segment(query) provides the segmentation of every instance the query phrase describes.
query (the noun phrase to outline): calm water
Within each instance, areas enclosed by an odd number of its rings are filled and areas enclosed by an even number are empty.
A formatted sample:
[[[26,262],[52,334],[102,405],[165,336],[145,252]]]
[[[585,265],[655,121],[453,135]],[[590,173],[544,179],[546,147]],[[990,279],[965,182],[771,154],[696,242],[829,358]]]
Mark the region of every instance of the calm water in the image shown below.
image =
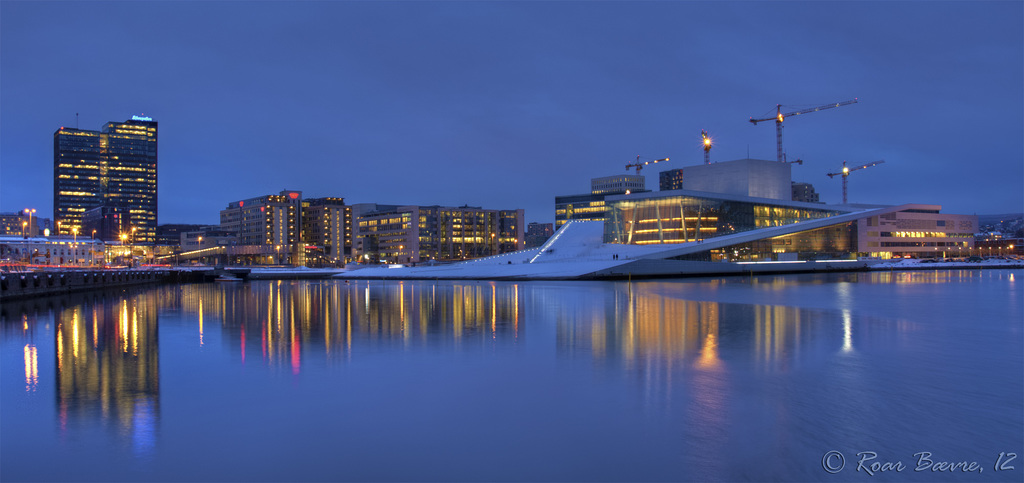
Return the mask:
[[[1024,271],[1018,270],[955,271],[750,277],[639,282],[265,282],[172,286],[3,304],[0,397],[0,478],[4,480],[110,481],[115,480],[287,481],[330,480],[592,480],[1022,481],[1024,444]],[[931,452],[931,462],[977,462],[980,473],[916,471],[920,452]],[[859,452],[875,452],[874,461],[903,471],[857,472]]]

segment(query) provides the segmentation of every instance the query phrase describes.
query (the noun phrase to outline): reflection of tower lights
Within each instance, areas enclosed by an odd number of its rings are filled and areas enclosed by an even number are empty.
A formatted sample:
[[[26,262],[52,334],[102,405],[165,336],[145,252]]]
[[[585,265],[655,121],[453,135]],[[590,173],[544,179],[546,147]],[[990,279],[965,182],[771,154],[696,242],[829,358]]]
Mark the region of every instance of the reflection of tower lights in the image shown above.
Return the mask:
[[[300,371],[300,366],[301,348],[299,339],[299,335],[295,327],[294,319],[292,319],[290,326],[291,336],[292,334],[291,343],[291,365],[293,374],[297,375]]]
[[[123,301],[121,315],[119,322],[119,327],[120,335],[122,342],[122,351],[127,354],[128,350],[128,323],[127,300]]]
[[[79,328],[78,311],[76,307],[72,314],[72,319],[71,323],[72,327],[72,346],[73,358],[77,359],[79,355],[78,347],[79,345]]]
[[[136,357],[138,354],[139,339],[138,318],[138,307],[133,305],[132,318],[132,354]]]
[[[241,351],[240,350],[242,364],[246,363],[245,362],[245,355],[246,343],[245,330],[246,324],[243,322],[241,325],[241,331],[240,337],[241,341],[240,345]]]
[[[204,344],[204,331],[203,308],[203,302],[200,297],[199,304],[198,314],[199,330],[199,341],[201,348]]]
[[[24,348],[25,378],[26,376],[26,392],[33,392],[36,390],[38,383],[38,357],[37,348],[32,344],[26,344]]]
[[[324,322],[323,326],[324,328],[325,354],[331,354],[331,328],[333,324],[331,319],[330,306],[334,303],[335,297],[329,296],[325,297],[321,294],[321,300],[324,300],[323,307],[324,305]],[[332,291],[336,294],[337,290],[337,286],[335,286]]]
[[[57,362],[59,371],[63,369],[62,364],[64,356],[63,345],[62,324],[58,323],[56,332],[57,348]]]
[[[519,313],[518,309],[519,303],[519,295],[518,284],[513,285],[514,291],[514,302],[513,306],[514,316],[514,337],[518,339],[518,325]]]
[[[843,324],[843,329],[844,333],[843,338],[843,343],[842,352],[853,352],[852,341],[852,318],[850,310],[846,309],[842,310]]]
[[[717,339],[718,333],[718,325],[717,320],[708,320],[707,332],[703,346],[700,351],[700,354],[697,363],[698,367],[705,369],[711,369],[717,367],[720,362],[718,355],[718,343]]]

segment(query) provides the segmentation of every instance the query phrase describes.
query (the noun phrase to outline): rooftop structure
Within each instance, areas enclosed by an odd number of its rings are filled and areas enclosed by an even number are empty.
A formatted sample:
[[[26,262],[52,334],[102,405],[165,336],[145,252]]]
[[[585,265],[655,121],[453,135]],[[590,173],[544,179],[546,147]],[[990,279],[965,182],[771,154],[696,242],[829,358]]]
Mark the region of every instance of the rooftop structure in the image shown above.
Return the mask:
[[[792,200],[791,164],[755,159],[740,159],[732,161],[683,167],[682,189],[687,190],[783,200]]]

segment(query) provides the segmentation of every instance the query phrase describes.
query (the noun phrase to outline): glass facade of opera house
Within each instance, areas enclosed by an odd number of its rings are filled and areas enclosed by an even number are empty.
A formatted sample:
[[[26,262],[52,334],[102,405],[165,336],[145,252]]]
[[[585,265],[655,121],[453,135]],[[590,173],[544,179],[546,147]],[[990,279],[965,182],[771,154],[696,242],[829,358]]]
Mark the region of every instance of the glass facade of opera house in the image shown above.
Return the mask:
[[[791,233],[748,240],[731,245],[709,244],[708,249],[669,257],[673,259],[703,261],[787,261],[833,259],[852,259],[862,256],[889,258],[904,256],[923,257],[954,257],[969,254],[973,244],[973,232],[977,227],[977,216],[940,214],[938,205],[906,205],[865,211],[865,216],[854,219],[846,217],[836,223]],[[699,241],[761,229],[827,218],[853,212],[848,208],[806,203],[695,192],[677,191],[671,194],[657,193],[613,197],[607,200],[608,212],[604,229],[604,242],[609,243],[636,244],[678,244]]]
[[[752,261],[784,261],[857,259],[857,222],[845,222],[837,224],[778,237],[764,238],[744,243],[672,257],[670,259],[698,261],[729,261],[733,262]]]
[[[648,244],[685,243],[762,228],[787,225],[804,220],[819,219],[844,213],[828,206],[805,203],[796,203],[754,198],[730,199],[708,194],[685,193],[677,195],[649,197],[643,196],[616,197],[605,201],[609,210],[606,219],[604,239],[605,243]]]

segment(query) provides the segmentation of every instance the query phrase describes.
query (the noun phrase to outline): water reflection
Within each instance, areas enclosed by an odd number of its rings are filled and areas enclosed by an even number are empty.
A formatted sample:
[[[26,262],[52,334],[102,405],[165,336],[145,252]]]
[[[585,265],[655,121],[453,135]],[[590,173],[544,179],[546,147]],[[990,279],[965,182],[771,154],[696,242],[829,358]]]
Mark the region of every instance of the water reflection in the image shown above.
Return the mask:
[[[158,331],[156,314],[159,302],[154,292],[118,293],[111,292],[5,303],[2,312],[6,336],[18,335],[25,340],[23,348],[25,387],[32,394],[45,388],[54,394],[57,427],[62,434],[99,422],[129,443],[137,454],[150,454],[155,442],[160,410]],[[45,357],[51,357],[55,368],[54,379],[40,377],[40,362]],[[21,321],[17,326],[7,323],[12,319]]]
[[[179,305],[186,319],[195,321],[197,345],[204,346],[210,327],[216,327],[242,363],[256,359],[301,373],[304,357],[349,359],[356,352],[382,346],[402,348],[432,345],[514,343],[524,335],[520,318],[527,314],[532,320],[551,320],[559,354],[620,362],[627,367],[650,366],[652,361],[670,362],[699,370],[719,370],[722,350],[752,354],[752,360],[763,370],[784,370],[796,363],[802,342],[814,336],[806,321],[815,316],[806,310],[782,305],[757,305],[688,300],[679,283],[665,282],[591,284],[583,288],[583,296],[546,298],[544,285],[501,282],[299,282],[279,281],[236,285],[196,284],[161,292],[164,306]],[[836,335],[835,348],[852,349],[852,324],[848,314]]]
[[[159,416],[159,364],[158,333],[156,312],[158,302],[153,292],[146,292],[114,302],[100,299],[89,303],[62,307],[54,313],[56,328],[57,404],[60,427],[66,431],[70,422],[99,420],[108,424],[120,434],[128,436],[137,451],[147,452],[152,448]]]
[[[605,297],[603,303],[593,303],[594,298],[586,298],[562,303],[552,308],[557,325],[557,343],[561,352],[568,354],[588,354],[595,359],[618,359],[628,366],[644,366],[653,361],[669,362],[700,370],[715,370],[723,364],[721,354],[723,350],[753,354],[752,360],[762,369],[784,369],[794,364],[802,343],[811,337],[806,321],[811,313],[805,309],[779,305],[757,305],[688,300],[687,286],[676,283],[645,282],[633,284],[617,284],[613,296]]]
[[[299,282],[275,281],[226,286],[209,284],[185,286],[163,294],[166,305],[179,305],[187,320],[194,316],[197,326],[197,343],[202,346],[211,327],[218,327],[223,340],[236,350],[240,362],[251,362],[253,357],[270,365],[287,367],[296,374],[301,372],[304,358],[349,359],[356,341],[356,351],[381,346],[410,347],[414,346],[495,342],[514,342],[521,336],[520,319],[522,305],[517,284],[482,283],[334,282]]]
[[[131,459],[155,468],[151,479],[338,479],[338,454],[354,479],[369,479],[387,468],[394,450],[416,455],[406,466],[432,480],[547,479],[730,480],[820,479],[821,453],[830,448],[878,448],[892,453],[918,445],[919,428],[950,428],[952,436],[928,433],[948,454],[967,454],[965,445],[997,440],[999,452],[1019,446],[1020,411],[1004,416],[1019,405],[1021,354],[1011,335],[1020,335],[1020,298],[1011,272],[984,274],[985,285],[974,273],[835,274],[793,277],[739,277],[709,281],[579,282],[399,282],[287,281],[159,286],[140,291],[56,298],[1,306],[4,364],[5,441],[40,441],[41,451],[7,443],[5,467],[21,469],[11,480],[39,471],[54,454],[69,467],[124,468],[123,448],[146,456],[158,448],[160,457]],[[439,464],[457,444],[466,453],[454,471]],[[94,472],[81,479],[132,480],[143,474]],[[267,447],[281,448],[295,465],[281,466],[265,457]],[[42,471],[43,479],[70,480],[79,475]],[[415,479],[415,472],[385,473],[389,480]],[[438,443],[413,448],[412,442],[433,439]],[[523,468],[505,473],[488,472],[492,468]],[[589,472],[569,474],[567,468],[590,468]],[[198,470],[177,461],[199,461]]]

